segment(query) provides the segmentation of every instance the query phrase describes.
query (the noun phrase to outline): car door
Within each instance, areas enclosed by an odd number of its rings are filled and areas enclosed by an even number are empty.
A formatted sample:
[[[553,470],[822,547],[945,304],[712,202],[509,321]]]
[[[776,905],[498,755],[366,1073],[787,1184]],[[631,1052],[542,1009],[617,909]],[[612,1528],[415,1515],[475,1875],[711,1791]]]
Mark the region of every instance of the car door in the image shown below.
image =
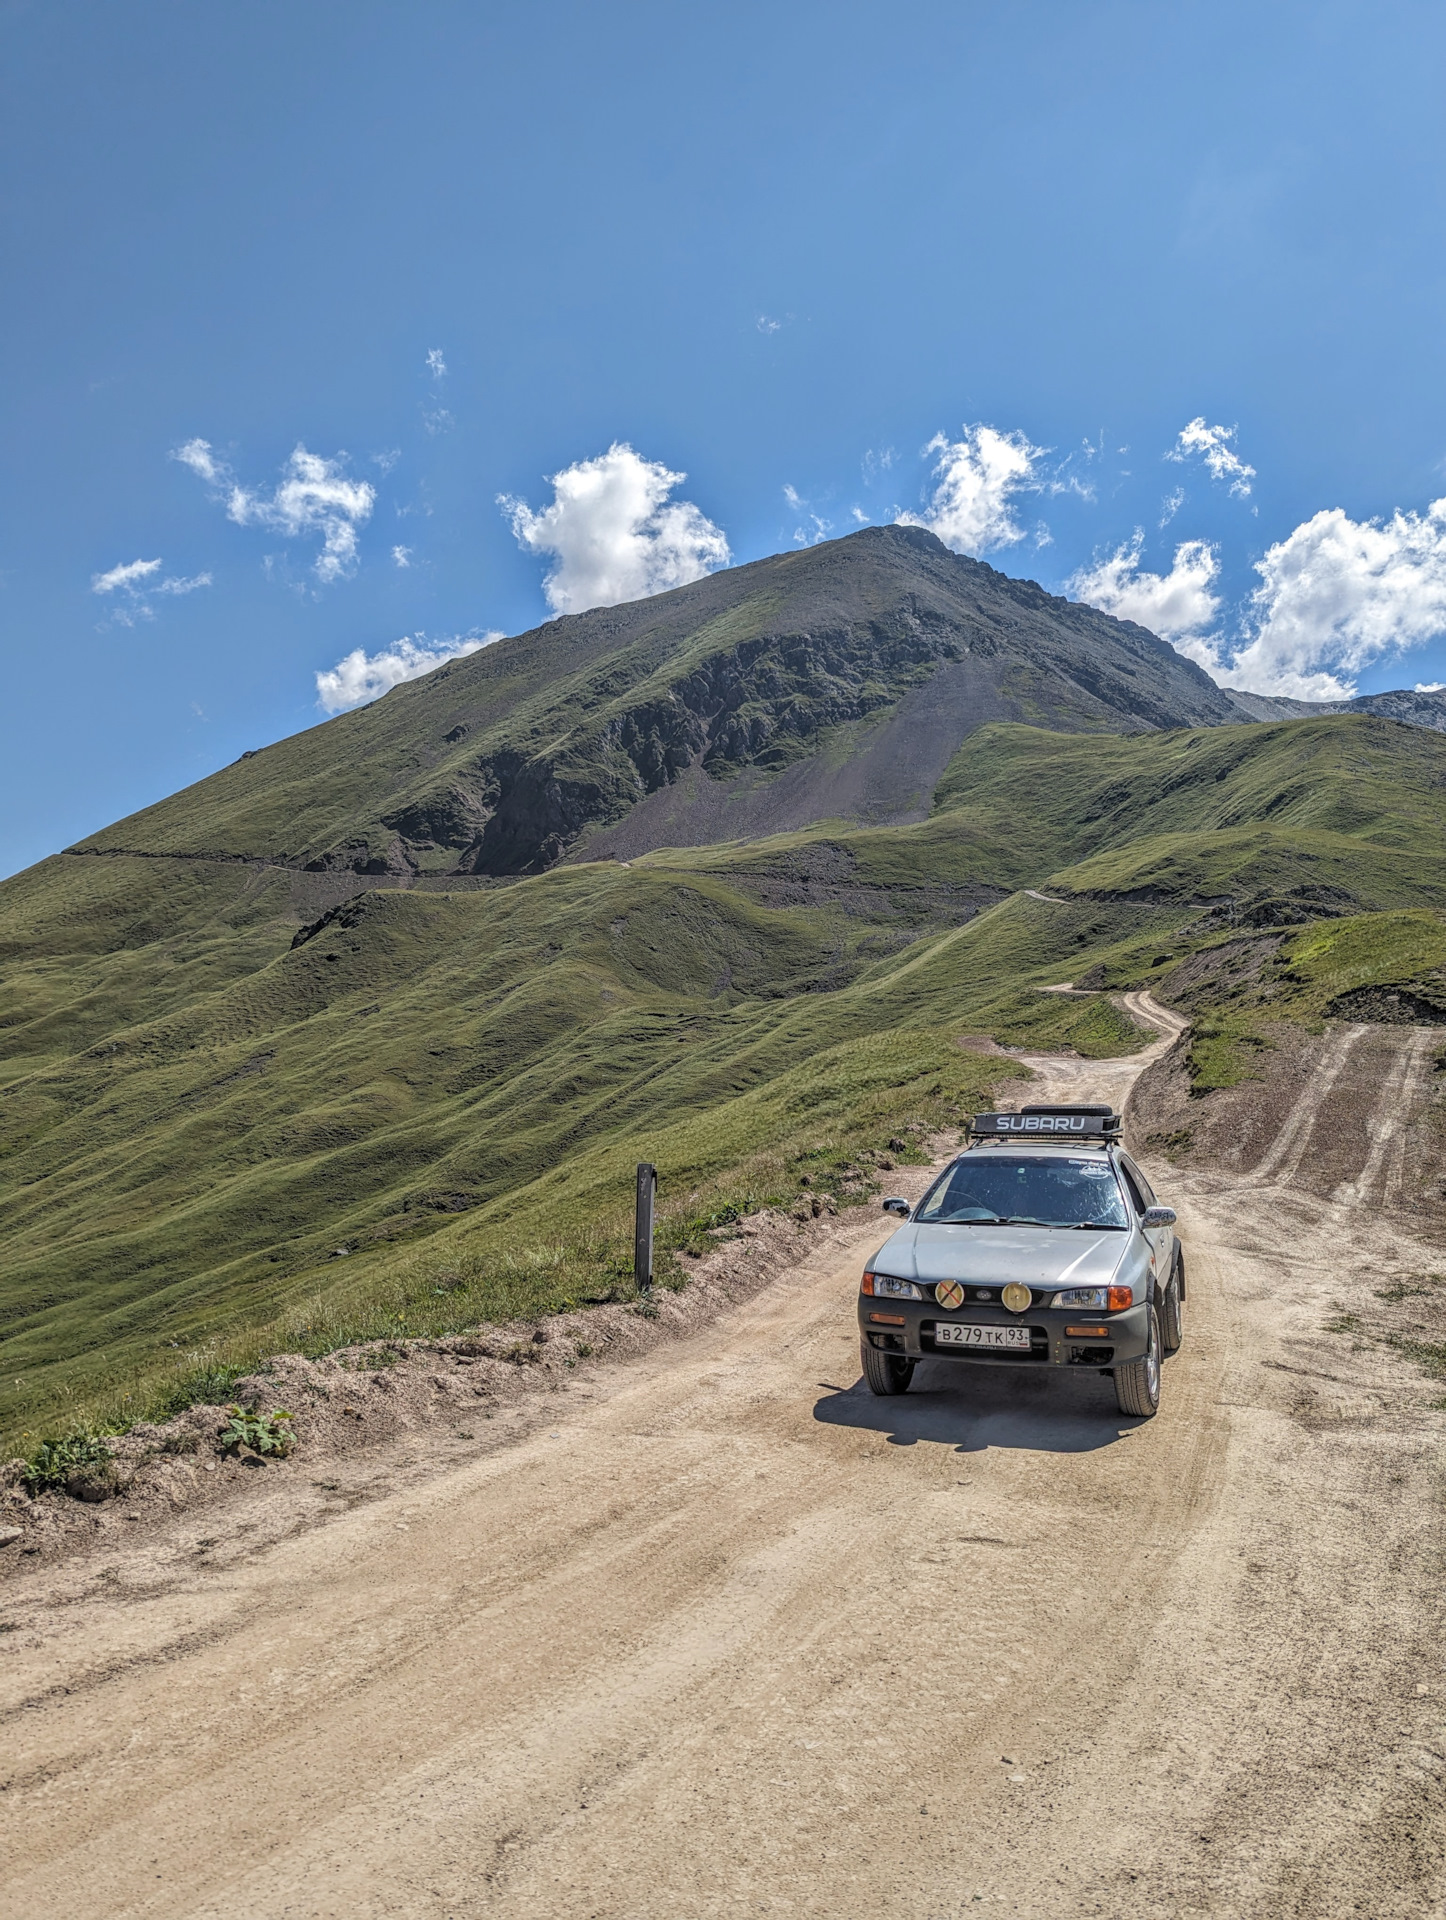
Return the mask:
[[[1152,1266],[1161,1285],[1165,1284],[1172,1270],[1174,1234],[1172,1228],[1163,1226],[1158,1228],[1141,1229],[1152,1250]],[[1157,1204],[1156,1197],[1141,1170],[1126,1155],[1120,1154],[1120,1166],[1138,1216],[1142,1216],[1146,1208]]]

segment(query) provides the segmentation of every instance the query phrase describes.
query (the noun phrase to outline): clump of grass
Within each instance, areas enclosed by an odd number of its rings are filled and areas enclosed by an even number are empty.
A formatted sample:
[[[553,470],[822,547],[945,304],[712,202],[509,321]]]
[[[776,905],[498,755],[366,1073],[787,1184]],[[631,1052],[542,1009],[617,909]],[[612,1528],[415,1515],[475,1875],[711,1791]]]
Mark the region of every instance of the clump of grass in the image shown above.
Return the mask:
[[[1187,1126],[1179,1129],[1153,1132],[1147,1136],[1147,1145],[1160,1150],[1173,1162],[1177,1154],[1188,1151],[1193,1143],[1193,1127]]]
[[[1263,1077],[1258,1070],[1259,1054],[1273,1048],[1274,1042],[1260,1031],[1247,1014],[1215,1012],[1200,1014],[1192,1027],[1187,1063],[1192,1098]]]
[[[396,1366],[405,1358],[405,1348],[392,1344],[366,1346],[359,1352],[351,1363],[351,1370],[362,1371],[381,1371]]]
[[[1385,1343],[1414,1362],[1434,1378],[1446,1378],[1446,1343],[1430,1342],[1403,1335],[1387,1334]]]
[[[186,1372],[152,1401],[148,1410],[150,1418],[158,1422],[170,1419],[196,1405],[225,1405],[238,1381],[254,1368],[244,1365],[221,1365],[209,1363]]]

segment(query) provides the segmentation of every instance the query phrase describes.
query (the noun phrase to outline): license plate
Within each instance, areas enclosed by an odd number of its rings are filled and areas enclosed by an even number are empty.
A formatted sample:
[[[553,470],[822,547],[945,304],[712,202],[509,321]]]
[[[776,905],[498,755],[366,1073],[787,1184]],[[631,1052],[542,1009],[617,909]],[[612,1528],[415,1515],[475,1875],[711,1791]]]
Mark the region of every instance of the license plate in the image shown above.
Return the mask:
[[[1029,1351],[1031,1344],[1030,1329],[1022,1326],[940,1323],[935,1328],[935,1341],[937,1346],[946,1346]]]

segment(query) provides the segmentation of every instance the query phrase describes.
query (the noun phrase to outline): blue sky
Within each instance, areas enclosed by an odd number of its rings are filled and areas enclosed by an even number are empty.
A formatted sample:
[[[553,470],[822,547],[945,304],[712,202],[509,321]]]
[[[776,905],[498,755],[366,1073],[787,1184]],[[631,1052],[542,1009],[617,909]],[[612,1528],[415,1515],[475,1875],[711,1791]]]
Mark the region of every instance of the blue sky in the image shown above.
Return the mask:
[[[1375,688],[1446,680],[1446,486],[1444,14],[1428,4],[934,4],[529,5],[249,2],[245,7],[0,0],[0,242],[4,255],[0,614],[6,696],[0,716],[0,872],[13,870],[321,715],[316,678],[349,656],[408,658],[537,623],[553,604],[734,559],[909,512],[1005,569],[1164,622],[1195,656],[1262,685]],[[560,506],[548,480],[618,444],[637,460],[583,471]],[[630,487],[641,498],[619,573],[605,545]]]

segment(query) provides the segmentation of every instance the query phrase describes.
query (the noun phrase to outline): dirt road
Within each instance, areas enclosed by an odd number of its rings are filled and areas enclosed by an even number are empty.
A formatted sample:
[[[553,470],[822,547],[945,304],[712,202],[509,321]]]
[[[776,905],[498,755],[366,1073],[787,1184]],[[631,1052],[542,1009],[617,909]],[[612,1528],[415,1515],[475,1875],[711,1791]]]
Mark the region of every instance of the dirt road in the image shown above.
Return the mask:
[[[1260,1916],[1426,1916],[1446,1913],[1442,1851],[1446,1684],[1441,1665],[1441,1392],[1406,1365],[1324,1327],[1364,1289],[1432,1265],[1376,1208],[1396,1161],[1369,1133],[1335,1200],[1293,1188],[1285,1166],[1311,1153],[1311,1107],[1258,1176],[1157,1174],[1190,1254],[1189,1327],[1155,1422],[1120,1418],[1109,1381],[923,1367],[905,1400],[875,1401],[859,1386],[852,1303],[861,1259],[884,1235],[879,1221],[692,1340],[577,1386],[542,1429],[229,1567],[156,1576],[126,1562],[22,1626],[4,1653],[3,1913],[33,1920],[409,1915],[518,1920],[679,1920],[693,1916]],[[1042,1096],[1122,1095],[1139,1064],[1043,1062]],[[1330,1052],[1315,1083],[1314,1117],[1330,1102]],[[1421,1065],[1402,1040],[1402,1085]],[[1145,999],[1139,1017],[1174,1023]]]

